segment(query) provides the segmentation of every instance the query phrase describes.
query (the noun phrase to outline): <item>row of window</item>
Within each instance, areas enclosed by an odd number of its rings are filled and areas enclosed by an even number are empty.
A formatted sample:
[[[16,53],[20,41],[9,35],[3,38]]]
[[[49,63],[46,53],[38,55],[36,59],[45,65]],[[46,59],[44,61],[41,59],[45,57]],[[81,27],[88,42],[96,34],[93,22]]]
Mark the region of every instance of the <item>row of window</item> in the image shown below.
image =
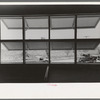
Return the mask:
[[[0,63],[3,64],[13,64],[17,63],[18,64],[22,64],[23,62],[27,64],[41,64],[66,63],[70,64],[69,63],[75,64],[73,63],[90,64],[96,64],[100,63],[100,39],[99,41],[100,35],[100,16],[98,15],[78,15],[77,18],[77,25],[75,25],[75,16],[51,16],[49,21],[48,16],[38,17],[24,17],[24,22],[22,21],[22,17],[0,17],[0,30],[1,36],[0,41],[1,47],[0,52],[1,50],[1,59]],[[77,28],[76,39],[75,36],[75,29]],[[23,33],[23,29],[24,27],[24,35]],[[24,26],[23,26],[23,22],[24,24]],[[24,39],[22,38],[25,37]]]
[[[41,41],[27,41],[29,42],[25,42],[25,62],[29,64],[39,63],[48,64],[50,60],[51,63],[74,63],[75,61],[75,47],[74,42],[70,41],[65,42],[57,41],[50,42],[50,49],[49,48],[48,42]],[[77,42],[77,54],[76,52],[77,58],[77,63],[100,63],[100,41],[95,40],[93,41],[83,41]],[[21,42],[1,42],[1,63],[23,63],[23,43]],[[50,50],[50,54],[49,51],[49,49]],[[49,58],[50,55],[50,59]]]
[[[73,16],[51,16],[50,19],[50,39],[74,39],[75,35],[74,36],[75,30],[75,17]],[[49,38],[48,33],[49,28],[49,24],[48,17],[26,17],[25,19],[24,17],[25,35],[25,39],[31,40],[32,39],[38,39],[42,40],[47,39]],[[86,16],[85,15],[83,16],[77,16],[77,39],[83,39],[100,38],[100,16],[93,16],[95,15],[88,16],[90,15]],[[20,17],[2,17],[0,18],[1,26],[1,40],[13,40],[17,39],[18,40],[22,40],[23,38],[22,29],[23,25],[22,22],[22,18]]]

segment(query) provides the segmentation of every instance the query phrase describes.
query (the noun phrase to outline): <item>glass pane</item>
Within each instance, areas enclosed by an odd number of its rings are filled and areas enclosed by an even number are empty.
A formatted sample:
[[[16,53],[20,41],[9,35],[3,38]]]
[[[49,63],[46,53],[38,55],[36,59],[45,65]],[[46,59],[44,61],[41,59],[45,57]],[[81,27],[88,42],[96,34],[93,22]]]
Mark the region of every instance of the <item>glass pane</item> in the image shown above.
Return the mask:
[[[90,15],[86,16],[78,16],[77,21],[77,38],[80,39],[87,39],[96,38],[100,38],[100,16],[93,16],[95,15],[91,16],[93,15],[89,16]]]
[[[100,63],[100,41],[94,40],[95,41],[91,40],[85,41],[87,40],[83,41],[81,39],[81,41],[77,43],[77,62],[79,63],[86,64],[93,63],[91,64],[95,63],[93,64],[97,63]]]
[[[26,17],[25,20],[25,33],[26,39],[48,39],[48,17]]]
[[[50,43],[51,49],[50,47],[51,51],[50,55],[51,54],[50,58],[51,56],[51,63],[74,63],[74,42],[67,42],[69,41],[65,42],[61,42],[57,41],[59,42],[52,42]]]
[[[22,18],[18,17],[2,17],[1,20],[1,38],[2,40],[6,40],[13,39],[11,40],[16,39],[22,39]]]
[[[23,50],[22,49],[23,47],[21,42],[2,42],[1,45],[1,63],[4,64],[12,64],[19,63],[23,63]]]
[[[43,41],[39,42],[26,42],[25,47],[26,45],[26,50],[25,55],[26,59],[26,63],[30,64],[35,63],[45,63],[43,64],[47,63],[46,64],[48,63],[48,58],[49,54],[48,49],[48,42],[44,42]]]
[[[74,24],[75,20],[74,16],[52,16],[51,19],[51,39],[73,39],[74,37]]]

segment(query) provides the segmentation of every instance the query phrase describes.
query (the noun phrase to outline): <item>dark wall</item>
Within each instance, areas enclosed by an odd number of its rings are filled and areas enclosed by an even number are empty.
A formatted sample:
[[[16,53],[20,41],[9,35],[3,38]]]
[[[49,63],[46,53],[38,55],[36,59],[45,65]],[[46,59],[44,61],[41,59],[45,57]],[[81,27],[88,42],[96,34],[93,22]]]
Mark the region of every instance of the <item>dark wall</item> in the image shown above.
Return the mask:
[[[41,83],[46,82],[45,77],[46,67],[48,66],[44,65],[27,65],[13,64],[3,64],[1,65],[0,66],[0,83],[39,83],[37,82]]]
[[[100,6],[98,5],[93,5],[95,6],[91,5],[76,5],[70,6],[72,5],[68,6],[70,5],[43,5],[45,6],[41,5],[40,6],[38,5],[30,5],[26,6],[28,5],[22,5],[24,6],[20,5],[21,6],[15,5],[0,5],[0,15],[29,15],[40,14],[44,15],[43,14],[49,15],[48,14],[50,15],[55,14],[74,14],[78,13],[76,14],[81,13],[100,13]]]
[[[66,65],[51,65],[50,67],[48,81],[51,82],[55,82],[53,83],[57,82],[61,82],[59,83],[66,82],[75,82],[73,83],[78,82],[100,82],[100,65],[91,65],[93,64],[89,65],[84,65],[86,64],[80,65],[81,64],[77,65],[70,65],[72,64],[68,65],[68,64]]]

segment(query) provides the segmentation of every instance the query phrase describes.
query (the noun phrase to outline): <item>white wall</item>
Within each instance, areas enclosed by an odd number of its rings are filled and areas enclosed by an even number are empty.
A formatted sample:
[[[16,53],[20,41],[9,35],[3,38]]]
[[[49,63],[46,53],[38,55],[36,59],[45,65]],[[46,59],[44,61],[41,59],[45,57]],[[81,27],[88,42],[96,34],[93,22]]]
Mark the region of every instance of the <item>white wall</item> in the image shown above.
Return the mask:
[[[26,83],[22,84],[18,83],[20,84],[16,83],[18,84],[0,84],[0,98],[2,99],[6,98],[5,99],[33,99],[33,98],[35,99],[39,98],[41,99],[45,98],[45,99],[47,98],[52,99],[50,98],[68,99],[72,98],[76,99],[74,98],[80,98],[78,99],[83,98],[81,99],[88,98],[100,98],[100,83],[48,83],[42,84],[44,83],[37,84],[39,83],[32,84]]]

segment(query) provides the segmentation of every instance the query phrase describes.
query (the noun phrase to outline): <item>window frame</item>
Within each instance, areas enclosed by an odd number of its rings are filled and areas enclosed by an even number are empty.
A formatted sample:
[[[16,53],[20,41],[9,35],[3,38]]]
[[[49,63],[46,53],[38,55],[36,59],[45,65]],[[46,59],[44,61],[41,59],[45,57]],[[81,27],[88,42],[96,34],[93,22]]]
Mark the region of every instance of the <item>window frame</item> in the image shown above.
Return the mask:
[[[86,13],[81,13],[83,14],[62,14],[58,15],[60,14],[46,15],[27,15],[21,16],[23,15],[17,16],[19,15],[14,15],[6,16],[0,15],[0,17],[21,17],[22,19],[22,40],[16,39],[17,40],[10,39],[12,40],[1,40],[1,27],[0,29],[0,65],[1,63],[1,42],[10,42],[8,41],[15,42],[22,42],[23,44],[23,51],[22,49],[23,53],[23,63],[21,64],[26,64],[26,62],[25,57],[26,59],[25,54],[25,42],[32,41],[47,41],[48,43],[49,56],[48,60],[49,58],[49,60],[48,64],[44,64],[46,65],[50,65],[48,66],[53,65],[58,64],[56,63],[51,63],[51,59],[50,52],[51,54],[50,46],[50,42],[53,41],[71,41],[72,40],[74,43],[74,49],[75,47],[74,52],[75,52],[74,55],[74,63],[71,63],[72,65],[75,64],[75,65],[78,64],[79,65],[77,62],[77,42],[80,40],[84,40],[85,42],[85,39],[80,39],[77,38],[77,16],[84,15],[88,15],[86,16],[90,15],[93,16],[91,15],[95,16],[93,15],[100,16],[100,14],[88,13],[84,14]],[[58,16],[73,16],[75,19],[75,23],[74,34],[74,38],[73,39],[50,39],[51,31],[51,17],[55,16],[53,17]],[[31,40],[33,39],[29,40],[26,40],[25,37],[25,17],[35,17],[33,16],[38,17],[44,17],[42,16],[48,17],[48,39],[44,40],[38,40],[40,39]],[[97,39],[91,39],[94,40],[100,40],[99,38]],[[68,64],[66,63],[60,63],[66,65]],[[86,39],[87,40],[92,40],[90,39]],[[38,64],[36,63],[31,63],[34,64]],[[39,62],[38,65],[40,64]],[[1,26],[1,22],[0,25]],[[91,64],[93,64],[92,62]],[[86,65],[88,65],[87,63]]]

